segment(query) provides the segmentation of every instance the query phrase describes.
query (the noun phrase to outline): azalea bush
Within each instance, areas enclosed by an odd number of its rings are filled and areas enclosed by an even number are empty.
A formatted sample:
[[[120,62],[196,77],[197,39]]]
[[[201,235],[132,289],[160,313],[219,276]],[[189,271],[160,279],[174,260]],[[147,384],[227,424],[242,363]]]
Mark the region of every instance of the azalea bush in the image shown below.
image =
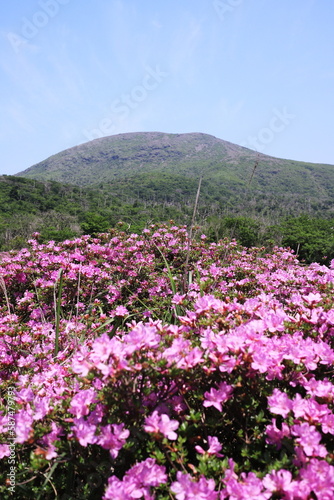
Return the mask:
[[[4,255],[0,264],[0,339],[1,361],[0,454],[1,498],[52,499],[131,499],[326,500],[334,499],[334,418],[333,409],[334,317],[333,298],[334,266],[302,266],[288,249],[276,248],[269,254],[262,248],[245,249],[233,241],[206,242],[205,236],[188,242],[186,227],[151,226],[140,235],[114,230],[94,238],[87,236],[58,243],[40,244],[36,235],[23,250]]]

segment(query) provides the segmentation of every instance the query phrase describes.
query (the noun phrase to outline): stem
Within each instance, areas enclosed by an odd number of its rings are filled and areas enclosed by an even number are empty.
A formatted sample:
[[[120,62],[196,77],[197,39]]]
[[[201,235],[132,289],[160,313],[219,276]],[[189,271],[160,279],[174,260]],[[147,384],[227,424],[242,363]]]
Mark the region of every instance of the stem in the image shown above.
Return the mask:
[[[5,282],[3,278],[1,276],[0,281],[0,285],[4,294],[8,311],[8,314],[11,314],[10,307],[10,305],[7,290]]]
[[[187,253],[186,257],[184,273],[183,278],[183,287],[184,293],[186,290],[187,278],[189,262],[190,255],[190,251],[193,237],[193,228],[195,221],[198,203],[199,198],[200,194],[202,180],[203,176],[201,176],[199,180],[199,182],[195,201],[192,219],[191,222],[188,238]]]
[[[62,296],[63,280],[63,269],[60,270],[59,279],[59,285],[57,301],[56,306],[56,324],[55,345],[55,354],[54,352],[55,357],[57,356],[59,349],[59,334],[60,320],[61,300]]]

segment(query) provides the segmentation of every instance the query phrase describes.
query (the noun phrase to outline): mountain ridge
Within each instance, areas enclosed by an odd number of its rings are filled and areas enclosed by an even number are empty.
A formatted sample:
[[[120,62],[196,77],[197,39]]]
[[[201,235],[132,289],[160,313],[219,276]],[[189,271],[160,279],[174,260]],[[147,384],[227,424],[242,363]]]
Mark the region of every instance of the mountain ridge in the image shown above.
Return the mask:
[[[107,186],[110,190],[141,199],[154,196],[157,200],[166,201],[180,198],[178,190],[184,192],[182,201],[192,200],[199,178],[203,176],[202,202],[221,205],[243,200],[251,205],[252,199],[255,204],[266,198],[273,205],[272,209],[286,203],[291,204],[297,212],[311,210],[312,206],[334,213],[334,165],[302,162],[277,158],[263,154],[204,133],[171,134],[160,132],[130,132],[96,139],[73,147],[56,154],[15,175],[43,181],[49,180],[80,186],[98,187]]]

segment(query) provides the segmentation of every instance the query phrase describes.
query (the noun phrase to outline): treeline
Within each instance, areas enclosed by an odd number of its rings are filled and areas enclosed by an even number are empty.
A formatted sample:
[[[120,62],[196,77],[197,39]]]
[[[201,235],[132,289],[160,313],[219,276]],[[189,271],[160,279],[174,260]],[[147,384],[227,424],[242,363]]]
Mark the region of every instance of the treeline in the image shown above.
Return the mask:
[[[137,196],[131,197],[116,189],[107,186],[94,189],[62,184],[54,181],[37,181],[21,177],[3,176],[0,179],[0,251],[21,248],[32,233],[39,232],[41,241],[53,240],[62,241],[83,234],[92,234],[106,231],[117,224],[121,220],[127,223],[132,232],[141,231],[147,224],[174,219],[183,224],[188,220],[191,209],[184,205],[178,207],[170,203],[160,203],[152,199],[150,202],[139,200]]]
[[[244,217],[240,216],[232,217],[227,216],[222,218],[212,217],[208,219],[208,224],[207,233],[211,241],[216,241],[224,237],[231,238],[235,238],[238,242],[247,247],[265,247],[269,249],[275,246],[289,247],[293,250],[298,258],[306,263],[317,262],[328,265],[334,257],[334,219],[313,218],[307,215],[303,214],[297,217],[286,217],[276,224],[266,225],[257,220],[250,217]]]
[[[41,182],[19,177],[7,176],[0,177],[0,251],[22,248],[32,233],[39,232],[41,241],[55,240],[62,241],[83,234],[95,234],[106,231],[123,221],[130,232],[139,232],[149,224],[174,220],[176,224],[189,224],[192,218],[193,204],[198,182],[187,183],[186,188],[181,178],[171,180],[168,176],[156,179],[152,174],[151,178],[141,178],[140,190],[138,180],[131,189],[128,182],[124,181],[113,184],[102,184],[95,189],[61,184],[54,181],[45,181]],[[307,263],[315,261],[328,265],[334,257],[334,219],[329,216],[330,212],[321,210],[321,205],[305,207],[305,213],[301,213],[301,206],[296,207],[293,199],[283,201],[273,196],[261,196],[250,192],[232,198],[230,193],[225,193],[224,204],[214,189],[204,185],[196,218],[201,232],[206,234],[210,241],[217,241],[222,238],[234,238],[246,247],[263,246],[269,249],[276,245],[289,247],[293,249],[300,259]]]

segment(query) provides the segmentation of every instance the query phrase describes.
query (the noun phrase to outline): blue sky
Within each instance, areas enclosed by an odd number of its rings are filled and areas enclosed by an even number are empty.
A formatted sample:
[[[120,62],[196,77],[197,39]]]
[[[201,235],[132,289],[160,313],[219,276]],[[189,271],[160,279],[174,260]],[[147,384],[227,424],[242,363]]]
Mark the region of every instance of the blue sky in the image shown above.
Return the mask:
[[[334,0],[172,0],[168,1],[138,0],[21,0],[1,3],[0,12],[0,146],[1,174],[14,174],[62,150],[101,136],[138,131],[156,131],[172,133],[201,132],[278,157],[304,161],[334,164],[333,118],[334,114]]]

